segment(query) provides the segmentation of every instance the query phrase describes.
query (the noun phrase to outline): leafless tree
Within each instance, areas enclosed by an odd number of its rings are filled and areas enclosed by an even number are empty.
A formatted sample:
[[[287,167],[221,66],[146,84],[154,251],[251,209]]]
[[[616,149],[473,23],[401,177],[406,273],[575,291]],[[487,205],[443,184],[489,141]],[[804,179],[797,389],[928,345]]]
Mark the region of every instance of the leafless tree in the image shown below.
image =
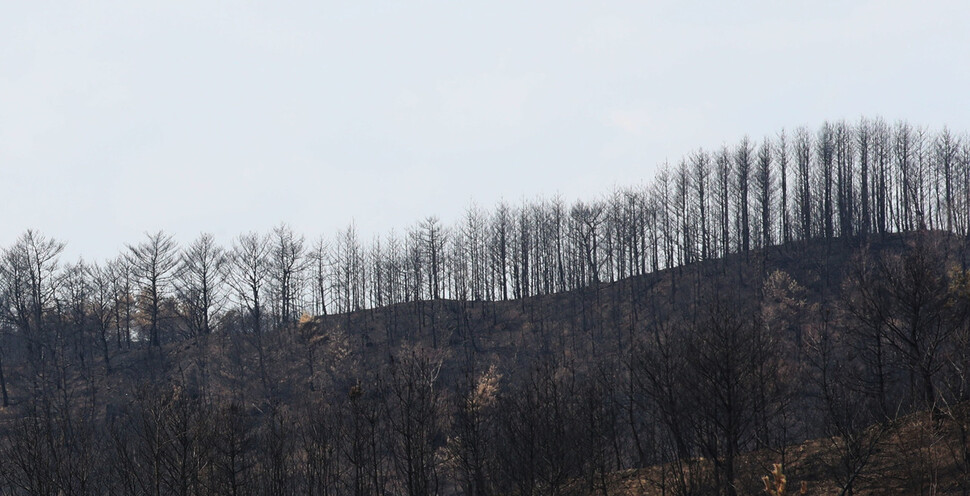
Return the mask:
[[[749,191],[751,174],[753,166],[753,148],[748,137],[744,136],[736,149],[734,158],[737,192],[737,196],[735,200],[735,209],[738,228],[736,234],[739,239],[738,247],[744,253],[750,251]]]
[[[423,496],[437,494],[439,490],[441,468],[435,456],[443,427],[443,400],[439,377],[442,360],[433,352],[416,349],[404,349],[391,364],[389,380],[388,417],[392,435],[391,448],[394,463],[400,479],[401,493],[411,496]]]
[[[111,280],[112,286],[113,308],[117,349],[124,347],[131,349],[132,333],[132,325],[134,317],[134,291],[135,277],[132,265],[128,257],[123,254],[110,261],[105,267],[106,274]]]
[[[873,331],[884,333],[885,343],[901,361],[901,368],[909,374],[910,388],[913,403],[924,408],[934,407],[938,403],[937,378],[943,364],[942,360],[943,352],[963,315],[954,314],[949,295],[949,276],[947,271],[945,254],[935,242],[920,237],[904,255],[887,255],[874,260],[864,259],[870,266],[858,269],[862,273],[853,286],[855,292],[850,302],[853,313]],[[879,338],[875,343],[877,347],[883,341]]]
[[[223,248],[217,245],[212,234],[204,233],[181,253],[179,266],[175,279],[175,286],[192,336],[208,335],[212,332],[214,316],[221,311],[224,301],[224,288],[227,258]]]
[[[58,280],[59,258],[64,248],[64,243],[54,240],[32,230],[28,230],[18,238],[14,245],[4,251],[0,272],[3,285],[4,304],[3,313],[4,319],[16,326],[26,340],[32,356],[43,358],[48,347],[45,317],[55,301]]]
[[[324,238],[320,237],[314,245],[309,254],[309,264],[312,271],[313,287],[312,285],[313,297],[313,303],[314,312],[318,315],[328,315],[327,301],[330,293],[330,282],[331,262],[330,248]]]
[[[956,199],[956,175],[960,143],[947,128],[944,128],[935,140],[935,161],[937,169],[936,174],[939,179],[936,183],[938,191],[935,196],[942,204],[939,208],[943,211],[945,220],[942,224],[948,232],[955,232],[957,220]]]
[[[128,259],[131,264],[139,285],[138,303],[147,320],[149,338],[151,346],[160,347],[161,342],[160,331],[162,324],[163,314],[162,309],[163,301],[169,294],[173,275],[178,263],[178,254],[177,247],[172,236],[161,231],[146,234],[146,239],[138,245],[128,245]]]
[[[433,216],[425,219],[421,226],[422,232],[421,236],[427,262],[427,268],[428,274],[426,278],[428,286],[428,295],[430,299],[437,300],[441,298],[441,293],[443,261],[443,252],[447,236],[438,218]]]
[[[710,177],[710,158],[706,152],[700,150],[691,155],[694,190],[694,196],[700,229],[701,258],[706,259],[711,258],[711,244],[709,232],[709,209],[710,201],[708,194]]]
[[[267,238],[254,232],[238,236],[235,240],[227,261],[230,267],[228,281],[234,292],[238,302],[245,310],[247,317],[247,328],[253,335],[257,350],[260,379],[264,388],[268,387],[265,351],[263,340],[265,313],[264,308],[270,275],[270,248]]]
[[[813,238],[813,201],[814,203],[811,175],[812,138],[807,128],[798,128],[795,137],[795,152],[797,168],[797,196],[796,200],[800,223],[800,238],[804,240]]]
[[[766,137],[758,151],[757,163],[755,173],[756,201],[760,215],[759,240],[759,245],[762,249],[766,249],[772,245],[773,241],[772,235],[774,218],[772,214],[773,198],[775,188],[772,155],[772,146]]]
[[[845,121],[840,121],[835,125],[834,136],[836,171],[836,198],[839,226],[839,236],[848,241],[856,232],[856,220],[855,165],[854,157],[855,157],[853,130]]]
[[[789,207],[790,203],[789,196],[789,151],[787,135],[783,129],[778,137],[777,144],[777,159],[778,167],[777,171],[780,191],[779,203],[776,211],[780,213],[780,239],[782,243],[790,243],[793,239],[792,228]]]
[[[818,159],[818,178],[821,197],[820,223],[823,227],[823,235],[826,240],[834,237],[833,201],[834,173],[835,147],[833,126],[826,121],[819,130],[816,142],[816,152]]]
[[[306,250],[304,237],[293,232],[291,228],[285,224],[275,227],[270,237],[270,263],[273,303],[273,307],[276,313],[276,323],[280,326],[286,326],[295,321],[301,315],[300,300],[302,280],[308,261],[306,257]]]
[[[810,335],[808,359],[815,375],[813,384],[817,401],[815,405],[836,455],[834,463],[841,495],[852,496],[860,482],[870,471],[875,458],[886,448],[886,444],[895,427],[892,418],[879,417],[885,410],[881,409],[872,396],[866,394],[859,387],[859,363],[851,359],[838,334],[833,333],[828,323],[823,321]]]
[[[733,185],[733,178],[730,154],[726,146],[720,149],[715,158],[716,172],[715,182],[716,186],[715,199],[718,223],[718,228],[716,232],[720,242],[718,255],[725,256],[730,252],[730,233],[731,227],[730,216]]]
[[[89,266],[88,270],[91,283],[91,295],[89,299],[90,314],[93,320],[102,354],[106,375],[112,372],[110,360],[109,345],[110,340],[109,333],[114,316],[115,304],[114,284],[111,271],[96,263]]]
[[[874,148],[874,131],[872,122],[868,119],[862,118],[856,128],[856,146],[859,156],[859,184],[860,196],[859,200],[860,216],[860,223],[859,227],[861,234],[866,235],[872,233],[873,219],[873,212],[871,194],[870,178],[872,174],[872,152]]]

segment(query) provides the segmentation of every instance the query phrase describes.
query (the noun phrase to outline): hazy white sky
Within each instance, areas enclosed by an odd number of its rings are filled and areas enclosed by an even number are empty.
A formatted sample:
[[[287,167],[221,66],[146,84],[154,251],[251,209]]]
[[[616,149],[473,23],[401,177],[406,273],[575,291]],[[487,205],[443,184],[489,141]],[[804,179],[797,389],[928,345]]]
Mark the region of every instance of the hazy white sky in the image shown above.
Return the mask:
[[[164,228],[184,243],[207,230],[224,242],[244,230],[267,230],[284,220],[309,237],[333,233],[354,220],[365,238],[394,228],[399,231],[433,213],[450,223],[473,201],[489,208],[498,201],[562,194],[565,199],[596,198],[616,185],[636,184],[650,177],[659,162],[750,135],[756,138],[795,126],[870,114],[965,132],[970,125],[970,2],[894,1],[599,2],[309,1],[173,1],[61,2],[0,0],[0,246],[6,246],[29,227],[69,242],[68,256],[98,259],[112,256],[147,232]]]

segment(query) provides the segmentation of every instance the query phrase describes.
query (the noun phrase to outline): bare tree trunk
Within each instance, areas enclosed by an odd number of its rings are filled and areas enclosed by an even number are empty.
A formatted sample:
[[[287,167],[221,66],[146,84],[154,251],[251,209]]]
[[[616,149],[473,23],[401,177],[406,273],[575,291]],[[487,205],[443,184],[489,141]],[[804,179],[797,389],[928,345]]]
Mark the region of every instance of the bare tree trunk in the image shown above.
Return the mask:
[[[9,400],[8,393],[4,371],[3,360],[3,349],[0,345],[0,393],[2,393],[2,406],[6,409],[9,405]]]

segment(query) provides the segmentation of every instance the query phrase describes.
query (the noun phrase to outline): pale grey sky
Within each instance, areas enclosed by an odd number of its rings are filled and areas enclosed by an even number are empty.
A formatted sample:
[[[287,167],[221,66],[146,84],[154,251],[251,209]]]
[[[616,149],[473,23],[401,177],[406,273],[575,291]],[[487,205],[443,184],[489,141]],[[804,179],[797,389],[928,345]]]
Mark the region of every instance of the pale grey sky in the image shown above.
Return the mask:
[[[144,232],[165,229],[184,242],[207,230],[224,242],[242,231],[267,230],[284,220],[311,238],[331,234],[355,220],[365,239],[435,214],[450,223],[474,200],[482,206],[559,193],[567,200],[598,197],[615,186],[642,183],[665,158],[674,161],[692,150],[734,143],[743,133],[759,139],[780,129],[866,115],[964,131],[970,129],[970,2],[830,1],[659,2],[249,1],[105,1],[61,2],[0,0],[0,246],[8,246],[24,229],[33,228],[69,243],[68,256],[101,259],[118,253],[126,242],[139,242]]]

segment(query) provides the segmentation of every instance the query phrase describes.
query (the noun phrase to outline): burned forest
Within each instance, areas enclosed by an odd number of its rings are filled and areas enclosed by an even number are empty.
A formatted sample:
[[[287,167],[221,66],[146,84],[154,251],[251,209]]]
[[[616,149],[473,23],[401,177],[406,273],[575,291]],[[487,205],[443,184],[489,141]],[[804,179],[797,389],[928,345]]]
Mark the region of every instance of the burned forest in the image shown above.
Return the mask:
[[[365,237],[353,224],[327,238],[309,239],[286,224],[224,240],[206,233],[185,244],[166,231],[150,231],[107,260],[67,259],[64,239],[30,229],[0,252],[0,494],[251,495],[547,495],[970,494],[970,138],[961,131],[864,118],[793,129],[688,153],[643,182],[584,199],[543,198],[470,207],[449,223],[432,214],[401,231]]]

